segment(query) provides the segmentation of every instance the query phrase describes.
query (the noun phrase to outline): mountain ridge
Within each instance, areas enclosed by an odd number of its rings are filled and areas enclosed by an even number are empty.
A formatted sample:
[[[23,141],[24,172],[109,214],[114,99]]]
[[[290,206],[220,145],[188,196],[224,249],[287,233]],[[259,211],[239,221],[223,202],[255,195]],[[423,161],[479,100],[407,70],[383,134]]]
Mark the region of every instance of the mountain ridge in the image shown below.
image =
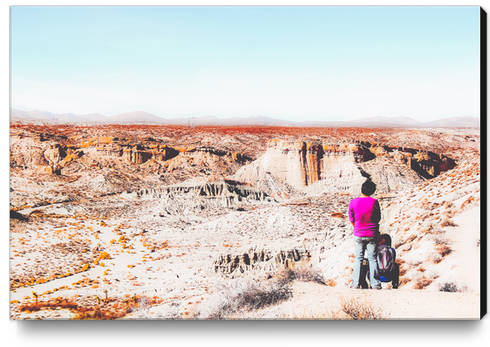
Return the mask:
[[[398,116],[390,117],[380,116],[360,118],[352,121],[291,121],[275,118],[256,115],[245,117],[236,117],[220,118],[210,115],[199,117],[186,117],[165,118],[143,111],[135,111],[127,112],[111,116],[105,116],[99,113],[94,113],[82,115],[78,115],[71,113],[56,114],[49,112],[36,110],[26,111],[10,108],[10,119],[30,121],[43,121],[67,123],[75,123],[130,124],[140,123],[174,125],[201,125],[250,126],[281,126],[304,127],[473,127],[480,128],[480,118],[468,116],[451,117],[425,122],[421,122],[406,116]]]

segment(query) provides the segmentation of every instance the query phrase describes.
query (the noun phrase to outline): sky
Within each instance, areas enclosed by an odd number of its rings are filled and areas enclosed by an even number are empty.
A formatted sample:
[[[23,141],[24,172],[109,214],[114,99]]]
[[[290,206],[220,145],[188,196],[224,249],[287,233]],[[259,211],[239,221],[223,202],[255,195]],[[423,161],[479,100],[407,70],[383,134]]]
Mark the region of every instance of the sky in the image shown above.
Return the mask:
[[[12,6],[10,12],[10,106],[17,109],[80,114],[99,113],[108,116],[135,111],[145,111],[164,118],[214,116],[219,118],[261,116],[295,121],[310,120],[349,120],[378,116],[404,116],[423,121],[459,116],[480,116],[479,6],[370,7],[300,6],[259,7],[231,6],[96,7]]]

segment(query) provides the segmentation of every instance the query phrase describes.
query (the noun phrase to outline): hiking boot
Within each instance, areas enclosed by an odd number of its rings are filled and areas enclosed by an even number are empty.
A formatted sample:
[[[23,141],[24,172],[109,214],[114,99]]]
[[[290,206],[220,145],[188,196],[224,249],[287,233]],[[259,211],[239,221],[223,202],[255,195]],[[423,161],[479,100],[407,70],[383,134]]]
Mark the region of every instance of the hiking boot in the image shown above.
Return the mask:
[[[376,290],[380,290],[383,288],[380,286],[378,287],[373,287],[372,289]]]
[[[392,289],[398,289],[398,285],[394,285],[393,284]]]
[[[350,285],[350,287],[348,288],[353,289],[361,289],[361,287],[360,286],[356,286]]]

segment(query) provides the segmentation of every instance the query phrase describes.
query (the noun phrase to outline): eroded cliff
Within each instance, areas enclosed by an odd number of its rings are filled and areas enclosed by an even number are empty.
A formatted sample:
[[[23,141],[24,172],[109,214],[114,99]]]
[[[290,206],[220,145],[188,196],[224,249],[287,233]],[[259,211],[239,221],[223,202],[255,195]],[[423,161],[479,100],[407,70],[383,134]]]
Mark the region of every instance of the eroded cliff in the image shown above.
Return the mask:
[[[372,178],[375,182],[380,184],[379,190],[385,193],[393,190],[399,185],[388,182],[393,180],[401,184],[403,180],[407,185],[419,183],[424,179],[434,178],[441,173],[451,169],[456,165],[455,161],[442,154],[402,147],[397,147],[380,144],[373,144],[368,142],[340,143],[334,144],[322,142],[287,141],[276,139],[269,141],[266,153],[254,163],[241,168],[233,178],[247,182],[266,190],[267,180],[263,178],[268,174],[297,190],[304,191],[307,187],[316,186],[322,191],[329,188],[356,194],[358,188],[366,178]],[[376,164],[370,165],[371,160]]]

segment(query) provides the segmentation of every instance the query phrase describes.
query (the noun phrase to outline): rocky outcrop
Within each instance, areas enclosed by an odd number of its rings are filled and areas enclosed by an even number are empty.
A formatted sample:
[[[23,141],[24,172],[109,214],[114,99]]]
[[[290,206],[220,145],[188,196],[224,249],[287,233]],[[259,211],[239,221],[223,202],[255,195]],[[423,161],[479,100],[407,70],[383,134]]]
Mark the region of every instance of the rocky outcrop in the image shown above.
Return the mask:
[[[334,144],[310,143],[301,141],[289,142],[278,140],[271,140],[267,151],[263,158],[262,163],[263,167],[295,188],[300,189],[311,185],[320,180],[325,179],[333,175],[339,176],[351,174],[357,162],[370,160],[373,156],[368,149],[361,145],[355,144]]]
[[[136,165],[135,170],[146,170],[161,173],[180,171],[180,176],[212,175],[217,171],[219,178],[228,175],[253,159],[245,154],[232,151],[226,151],[207,146],[200,146],[199,142],[190,146],[181,147],[171,146],[149,137],[136,140],[109,136],[100,136],[88,138],[64,138],[65,142],[54,142],[47,143],[45,138],[35,135],[26,138],[23,133],[15,133],[13,139],[11,162],[11,167],[22,167],[35,166],[38,171],[43,173],[68,175],[81,169],[92,168],[99,170],[107,166],[114,168],[124,166],[128,164]],[[16,150],[17,144],[27,147],[27,152]],[[86,155],[85,160],[79,161],[79,159]],[[61,140],[60,136],[51,140]],[[183,181],[183,179],[179,177],[177,181]]]
[[[300,141],[290,142],[278,140],[270,140],[267,152],[255,162],[240,169],[232,178],[236,180],[249,183],[264,190],[269,190],[279,197],[287,197],[315,184],[320,181],[341,187],[345,185],[336,181],[356,182],[363,180],[363,175],[355,163],[370,158],[369,151],[355,144],[333,144],[311,143]]]
[[[238,277],[247,272],[254,271],[267,273],[282,268],[291,268],[305,264],[311,259],[311,253],[305,248],[300,245],[287,250],[278,250],[250,249],[248,252],[222,255],[213,263],[212,267],[214,272],[227,277]]]
[[[258,160],[260,164],[241,168],[233,178],[256,185],[264,175],[261,170],[296,189],[302,190],[319,182],[324,186],[333,185],[339,190],[352,193],[353,186],[359,186],[365,179],[377,174],[365,169],[370,165],[363,165],[379,158],[386,158],[381,165],[406,166],[414,173],[408,175],[427,179],[435,177],[442,172],[452,169],[456,165],[455,161],[445,156],[431,152],[364,142],[329,144],[320,142],[314,143],[299,141],[291,142],[274,139],[269,141],[267,152]],[[404,168],[392,169],[394,175],[403,175]]]
[[[117,144],[117,142],[106,145],[97,145],[97,153],[100,155],[115,157],[120,157],[135,164],[142,164],[151,159],[163,162],[174,158],[180,155],[189,158],[207,155],[221,157],[227,156],[238,162],[246,162],[252,159],[243,154],[234,152],[227,152],[209,147],[197,147],[175,148],[160,144],[153,144],[149,145],[141,143],[142,144]]]
[[[66,147],[56,143],[52,143],[54,144],[50,144],[48,148],[44,151],[44,157],[48,160],[50,164],[54,165],[57,164],[66,157],[67,153],[66,152]]]
[[[443,154],[439,154],[429,151],[419,150],[417,149],[379,144],[363,143],[363,145],[367,148],[377,157],[388,157],[406,165],[421,176],[427,179],[435,178],[442,173],[452,169],[456,166],[456,161]]]
[[[130,197],[142,199],[156,199],[166,197],[173,197],[186,195],[196,197],[224,198],[233,200],[236,202],[240,202],[244,200],[263,201],[271,199],[266,193],[255,188],[241,185],[231,181],[222,181],[212,182],[201,181],[199,182],[185,182],[178,184],[167,186],[163,186],[152,189],[145,189],[134,192],[127,192],[122,195],[125,197]]]

